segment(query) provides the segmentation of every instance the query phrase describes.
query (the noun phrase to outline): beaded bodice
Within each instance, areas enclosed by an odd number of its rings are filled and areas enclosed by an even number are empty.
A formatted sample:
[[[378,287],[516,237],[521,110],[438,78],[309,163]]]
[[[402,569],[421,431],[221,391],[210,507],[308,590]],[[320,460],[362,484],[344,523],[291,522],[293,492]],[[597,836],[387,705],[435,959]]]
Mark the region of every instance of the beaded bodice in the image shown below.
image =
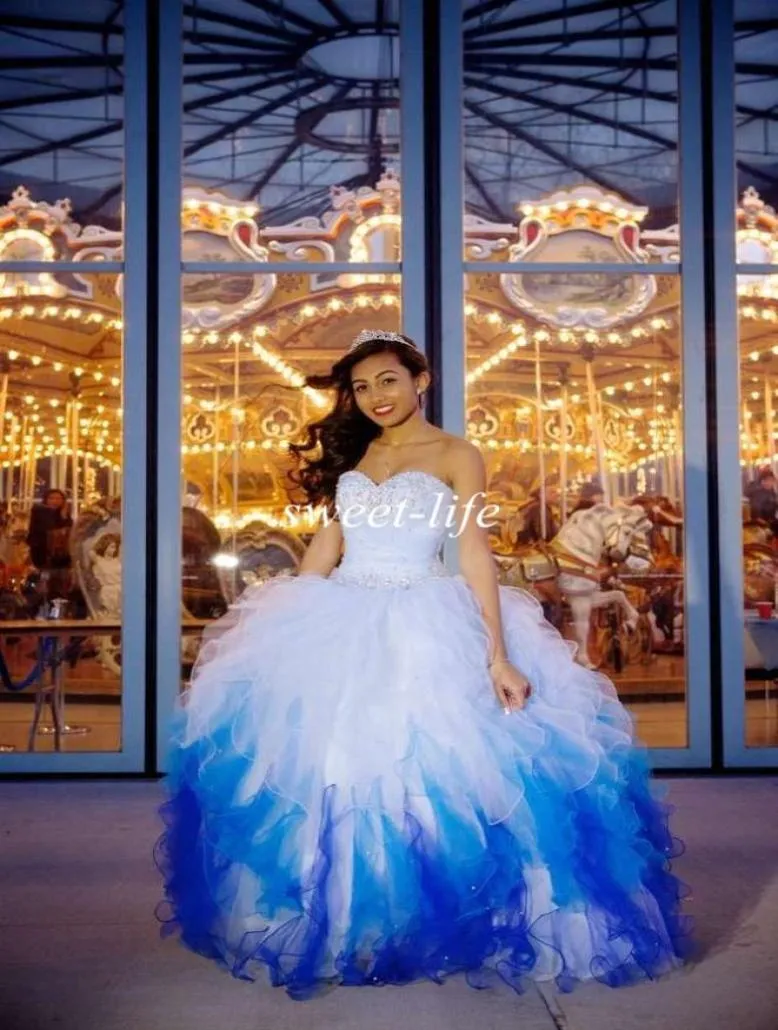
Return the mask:
[[[447,575],[441,556],[442,546],[453,525],[452,509],[453,492],[449,486],[433,475],[419,470],[402,470],[379,484],[357,469],[342,474],[337,485],[336,502],[345,544],[343,560],[331,575],[333,579],[371,586],[409,586],[431,576]]]

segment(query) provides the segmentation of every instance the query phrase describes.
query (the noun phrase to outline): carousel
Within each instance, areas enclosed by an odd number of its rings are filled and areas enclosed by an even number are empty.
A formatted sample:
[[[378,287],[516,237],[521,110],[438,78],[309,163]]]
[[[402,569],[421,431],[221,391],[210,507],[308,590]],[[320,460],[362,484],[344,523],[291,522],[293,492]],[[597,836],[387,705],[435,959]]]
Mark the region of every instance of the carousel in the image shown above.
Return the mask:
[[[679,261],[678,226],[641,231],[648,210],[595,187],[582,186],[519,205],[515,224],[465,217],[465,258],[484,267],[466,276],[467,436],[484,452],[491,502],[500,505],[492,541],[501,579],[534,591],[559,629],[576,644],[579,662],[606,670],[628,696],[669,697],[683,693],[683,411],[679,276],[650,272],[650,265]],[[358,262],[399,262],[403,205],[399,177],[389,170],[373,188],[332,189],[329,211],[284,225],[265,225],[258,207],[216,192],[186,186],[182,200],[183,258],[195,262],[253,262],[252,270],[185,274],[182,285],[182,355],[181,493],[183,514],[183,621],[198,625],[220,616],[245,587],[298,567],[317,517],[289,518],[288,447],[331,400],[305,385],[304,375],[327,370],[361,328],[400,329],[400,276],[358,272]],[[0,496],[2,512],[0,603],[5,691],[14,691],[29,675],[29,641],[20,627],[57,611],[83,626],[67,654],[67,695],[119,697],[121,664],[121,571],[124,560],[121,520],[122,470],[122,279],[100,265],[121,259],[122,234],[73,222],[69,202],[42,203],[21,185],[0,211],[0,261],[78,261],[84,271],[0,273]],[[774,470],[778,290],[769,278],[747,276],[738,283],[742,362],[742,445],[744,488],[767,468]],[[30,535],[35,513],[53,490],[67,500],[67,559],[54,579],[31,560]],[[738,254],[742,261],[778,263],[778,216],[749,188],[738,205]],[[773,524],[753,517],[745,502],[745,570],[749,603],[773,597],[776,576]],[[646,272],[600,273],[586,266],[603,263],[647,266]],[[183,674],[197,652],[195,635],[184,637]],[[569,272],[530,271],[534,263],[571,263]],[[490,272],[490,263],[523,262],[521,273]],[[310,263],[307,273],[277,271],[284,261]],[[354,273],[328,272],[327,262],[354,262]],[[271,260],[276,271],[261,274],[255,267]]]

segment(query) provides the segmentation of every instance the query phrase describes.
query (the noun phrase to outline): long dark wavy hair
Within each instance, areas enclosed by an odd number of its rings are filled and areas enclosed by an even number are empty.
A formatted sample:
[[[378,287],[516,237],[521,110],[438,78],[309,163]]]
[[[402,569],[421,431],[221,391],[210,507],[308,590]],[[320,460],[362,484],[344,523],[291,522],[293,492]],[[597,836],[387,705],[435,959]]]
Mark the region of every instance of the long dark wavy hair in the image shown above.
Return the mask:
[[[334,508],[335,490],[339,476],[359,464],[371,441],[381,434],[380,427],[361,412],[356,402],[351,383],[351,369],[368,356],[380,353],[393,353],[414,378],[422,373],[430,371],[426,358],[409,337],[403,337],[411,346],[386,338],[371,339],[348,352],[335,363],[328,374],[307,376],[304,384],[318,390],[336,389],[334,407],[322,418],[306,425],[306,437],[301,443],[289,445],[289,452],[298,463],[298,468],[287,474],[294,487],[303,491],[309,505],[325,504],[331,513]]]

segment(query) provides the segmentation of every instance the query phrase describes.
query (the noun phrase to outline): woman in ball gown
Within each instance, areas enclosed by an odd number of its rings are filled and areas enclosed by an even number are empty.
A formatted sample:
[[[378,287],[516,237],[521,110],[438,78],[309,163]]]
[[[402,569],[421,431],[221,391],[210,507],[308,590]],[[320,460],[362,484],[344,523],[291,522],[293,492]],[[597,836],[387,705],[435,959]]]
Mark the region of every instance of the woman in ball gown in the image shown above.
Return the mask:
[[[406,336],[365,330],[326,375],[308,377],[308,386],[336,391],[331,409],[292,450],[299,462],[292,479],[323,518],[298,571],[248,588],[224,617],[208,629],[192,677],[171,718],[162,832],[156,851],[166,899],[157,911],[163,930],[240,978],[255,980],[262,969],[294,997],[307,997],[323,984],[395,984],[462,973],[478,988],[500,977],[519,990],[530,979],[554,981],[561,990],[591,979],[615,986],[655,977],[682,964],[690,939],[682,887],[669,862],[680,850],[628,715],[607,678],[576,663],[573,648],[543,618],[539,604],[522,590],[499,585],[488,539],[484,463],[478,448],[428,423],[421,408],[431,377],[424,355]],[[440,555],[447,539],[457,548],[459,572],[449,572]]]

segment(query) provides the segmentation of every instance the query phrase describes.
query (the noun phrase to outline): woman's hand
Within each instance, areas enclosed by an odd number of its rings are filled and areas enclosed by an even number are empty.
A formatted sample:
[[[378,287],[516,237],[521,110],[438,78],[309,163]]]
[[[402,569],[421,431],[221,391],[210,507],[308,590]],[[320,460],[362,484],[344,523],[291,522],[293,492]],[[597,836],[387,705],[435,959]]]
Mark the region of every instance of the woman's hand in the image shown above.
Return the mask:
[[[506,659],[497,659],[490,664],[489,669],[495,692],[500,703],[506,713],[523,708],[526,700],[531,695],[531,686],[526,678]]]

